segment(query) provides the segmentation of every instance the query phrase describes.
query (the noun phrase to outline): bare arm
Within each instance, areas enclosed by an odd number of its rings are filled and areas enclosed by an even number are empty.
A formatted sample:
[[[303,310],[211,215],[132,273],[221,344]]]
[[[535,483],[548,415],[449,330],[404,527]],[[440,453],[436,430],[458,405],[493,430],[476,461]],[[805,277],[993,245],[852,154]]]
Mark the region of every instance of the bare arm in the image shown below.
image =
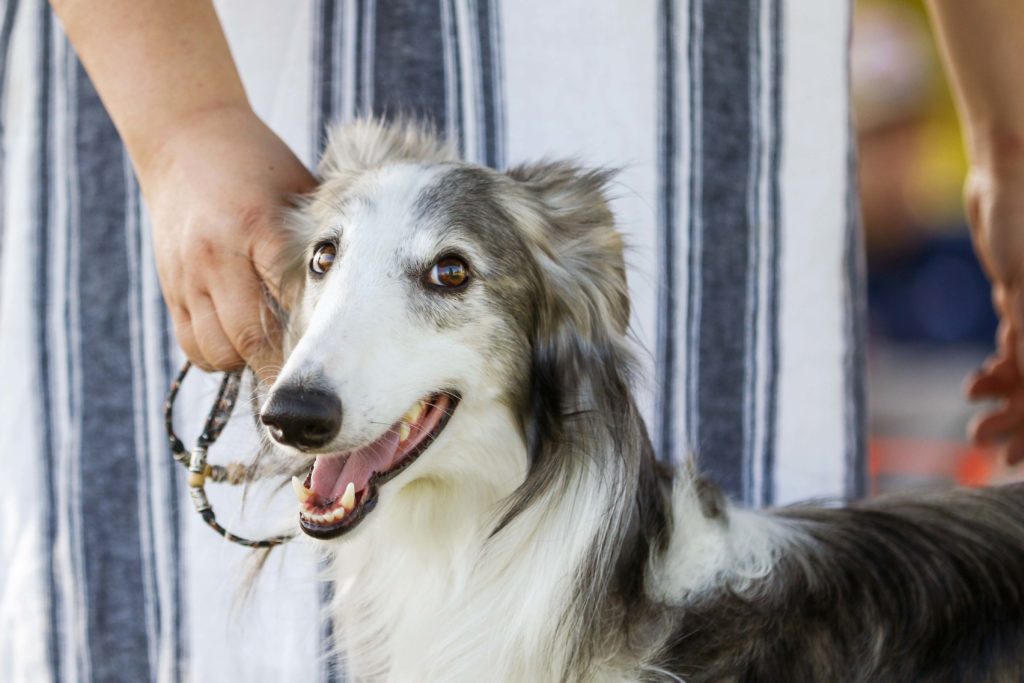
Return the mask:
[[[1001,399],[1002,404],[976,421],[972,429],[977,442],[1004,442],[1010,462],[1024,461],[1024,3],[1004,0],[928,0],[957,104],[970,159],[970,169],[965,185],[965,201],[975,247],[993,283],[993,294],[1001,321],[997,351],[967,386],[970,397]]]
[[[224,107],[248,107],[247,98],[216,14],[209,0],[52,0],[51,4],[60,18],[68,35],[136,163],[142,167],[163,138],[185,119],[208,110]]]
[[[257,118],[250,106],[211,0],[50,0],[130,153],[152,218],[158,273],[179,341],[189,357],[206,369],[232,369],[246,362],[261,369],[276,362],[275,329],[266,327],[262,309],[261,282],[271,286],[276,282],[275,266],[282,246],[274,215],[290,195],[310,189],[315,180],[282,141]]]
[[[1024,3],[1001,0],[928,0],[933,22],[939,37],[943,55],[954,91],[972,163],[992,167],[1011,162],[1016,163],[1024,154],[1024,65]]]

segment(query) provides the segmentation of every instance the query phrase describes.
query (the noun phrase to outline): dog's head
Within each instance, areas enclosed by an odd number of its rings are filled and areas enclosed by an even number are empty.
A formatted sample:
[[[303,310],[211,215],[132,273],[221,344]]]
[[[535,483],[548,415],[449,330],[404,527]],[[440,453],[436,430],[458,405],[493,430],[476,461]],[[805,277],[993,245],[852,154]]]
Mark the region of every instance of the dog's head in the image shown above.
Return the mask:
[[[291,349],[260,416],[271,438],[299,456],[315,460],[304,481],[294,479],[303,531],[317,538],[332,538],[351,530],[418,482],[440,483],[449,494],[486,490],[503,497],[519,488],[522,506],[531,498],[531,477],[549,478],[563,465],[543,447],[562,432],[566,420],[592,409],[617,370],[606,367],[624,347],[629,314],[621,243],[604,195],[608,172],[584,171],[566,163],[545,163],[502,172],[460,162],[451,150],[416,125],[361,121],[334,132],[321,168],[322,185],[292,218],[302,288],[290,320]]]

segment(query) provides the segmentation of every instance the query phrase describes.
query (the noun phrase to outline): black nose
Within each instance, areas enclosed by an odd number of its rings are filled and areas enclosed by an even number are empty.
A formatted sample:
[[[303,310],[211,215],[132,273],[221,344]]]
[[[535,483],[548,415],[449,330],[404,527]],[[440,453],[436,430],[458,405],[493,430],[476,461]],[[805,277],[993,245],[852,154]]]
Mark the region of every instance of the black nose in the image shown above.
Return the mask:
[[[329,391],[313,388],[288,388],[282,387],[274,392],[271,398],[264,407],[260,417],[263,424],[267,426],[274,439],[280,443],[303,449],[316,448],[326,445],[334,438],[340,429],[342,420],[342,406],[338,397]]]

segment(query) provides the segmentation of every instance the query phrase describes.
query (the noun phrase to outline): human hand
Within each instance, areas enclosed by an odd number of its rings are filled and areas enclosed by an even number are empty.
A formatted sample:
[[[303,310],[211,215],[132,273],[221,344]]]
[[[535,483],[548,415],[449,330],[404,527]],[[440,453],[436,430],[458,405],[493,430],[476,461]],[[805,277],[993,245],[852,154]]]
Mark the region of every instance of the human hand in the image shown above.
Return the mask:
[[[1010,324],[1004,320],[997,336],[997,349],[986,361],[981,368],[968,378],[966,385],[967,396],[971,401],[994,400],[1000,402],[997,406],[980,414],[973,419],[969,428],[971,440],[978,445],[989,445],[998,444],[1010,465],[1024,460],[1024,379],[1020,367],[1018,351],[1019,347],[1018,336]]]
[[[179,343],[191,361],[205,370],[232,370],[248,365],[260,374],[280,364],[280,330],[266,303],[264,288],[276,299],[285,240],[277,216],[290,197],[313,189],[316,180],[281,140],[246,106],[233,105],[196,113],[175,127],[152,151],[134,158],[141,185],[150,213],[158,274]]]
[[[965,186],[966,203],[972,236],[977,253],[993,284],[993,300],[1000,318],[1000,328],[997,337],[997,349],[977,372],[967,380],[967,395],[970,400],[997,400],[997,406],[980,414],[972,423],[970,430],[972,441],[981,445],[1000,443],[1010,465],[1024,460],[1024,166],[1008,165],[995,172],[983,169],[972,169]]]

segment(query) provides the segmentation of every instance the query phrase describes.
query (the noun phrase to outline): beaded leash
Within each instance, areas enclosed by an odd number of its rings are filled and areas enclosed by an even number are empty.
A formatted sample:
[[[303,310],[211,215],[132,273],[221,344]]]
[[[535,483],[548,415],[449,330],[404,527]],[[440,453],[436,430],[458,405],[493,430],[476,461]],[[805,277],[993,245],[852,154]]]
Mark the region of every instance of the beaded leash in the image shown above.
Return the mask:
[[[213,405],[194,449],[190,452],[173,430],[173,405],[181,385],[191,366],[191,362],[185,362],[171,386],[165,404],[165,424],[173,458],[187,469],[189,492],[195,509],[212,529],[229,541],[251,548],[271,548],[292,539],[291,535],[277,536],[261,540],[252,540],[235,535],[219,524],[205,491],[206,481],[239,485],[258,479],[256,468],[239,463],[230,463],[224,466],[207,463],[208,450],[220,436],[236,404],[241,382],[242,371],[225,373]]]

